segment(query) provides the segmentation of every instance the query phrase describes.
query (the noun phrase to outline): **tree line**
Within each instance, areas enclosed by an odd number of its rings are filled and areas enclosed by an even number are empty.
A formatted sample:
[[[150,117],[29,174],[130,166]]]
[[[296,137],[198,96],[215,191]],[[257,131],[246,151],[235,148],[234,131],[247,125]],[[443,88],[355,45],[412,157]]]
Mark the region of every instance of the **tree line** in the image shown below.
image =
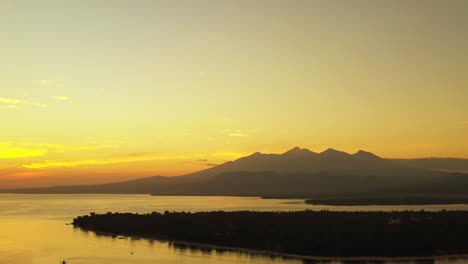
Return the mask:
[[[225,246],[274,251],[293,254],[321,256],[425,256],[468,253],[468,211],[452,211],[430,212],[425,211],[381,212],[340,212],[318,211],[280,212],[256,212],[250,211],[228,212],[221,211],[192,213],[188,212],[167,212],[161,213],[155,212],[148,214],[116,213],[94,214],[76,217],[73,221],[73,225],[82,229],[118,235],[139,236],[168,240],[177,240]]]

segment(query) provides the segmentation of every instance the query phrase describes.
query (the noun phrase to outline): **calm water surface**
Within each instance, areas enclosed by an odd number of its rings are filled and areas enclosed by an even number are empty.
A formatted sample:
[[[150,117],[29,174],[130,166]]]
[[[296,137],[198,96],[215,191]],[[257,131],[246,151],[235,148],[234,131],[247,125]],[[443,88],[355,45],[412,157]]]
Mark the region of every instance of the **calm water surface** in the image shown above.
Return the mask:
[[[200,211],[223,210],[289,211],[310,209],[317,210],[363,211],[376,210],[439,210],[443,209],[454,210],[468,210],[467,205],[428,206],[315,206],[303,204],[303,200],[266,199],[246,197],[190,197],[133,195],[0,195],[0,264],[54,264],[64,260],[71,264],[148,263],[172,264],[179,263],[208,264],[230,264],[237,263],[260,264],[271,263],[292,264],[315,263],[332,263],[273,257],[264,255],[183,247],[167,242],[152,240],[99,236],[92,232],[86,232],[67,224],[76,216],[96,212],[129,212],[144,213],[156,211]],[[468,263],[468,259],[437,259],[429,261],[411,262],[405,263],[446,263],[455,264]],[[403,263],[398,260],[391,263]]]

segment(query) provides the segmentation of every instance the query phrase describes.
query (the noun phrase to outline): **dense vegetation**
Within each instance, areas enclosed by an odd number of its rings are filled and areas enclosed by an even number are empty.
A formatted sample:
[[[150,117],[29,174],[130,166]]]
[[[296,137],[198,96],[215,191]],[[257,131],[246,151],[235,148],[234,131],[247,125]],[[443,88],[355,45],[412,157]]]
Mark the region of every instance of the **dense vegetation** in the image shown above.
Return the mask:
[[[468,204],[468,197],[388,197],[378,198],[369,197],[365,198],[353,198],[323,199],[309,199],[304,202],[308,204],[319,205],[329,205],[348,206],[371,205],[431,205],[454,204]]]
[[[162,239],[179,240],[233,247],[268,250],[292,254],[332,256],[423,256],[468,253],[468,211],[418,212],[330,212],[326,211],[316,212],[312,211],[290,212],[224,212],[220,211],[195,213],[173,212],[142,214],[120,213],[94,214],[78,217],[73,220],[73,225],[87,230],[122,235],[134,235]]]

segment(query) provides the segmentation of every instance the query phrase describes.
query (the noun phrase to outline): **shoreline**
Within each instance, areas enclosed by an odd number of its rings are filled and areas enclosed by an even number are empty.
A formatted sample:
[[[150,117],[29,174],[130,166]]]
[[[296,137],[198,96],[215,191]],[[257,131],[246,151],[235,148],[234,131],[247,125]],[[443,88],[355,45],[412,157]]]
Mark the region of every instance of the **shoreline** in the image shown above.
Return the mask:
[[[170,239],[138,235],[130,235],[114,233],[96,231],[92,229],[83,229],[72,224],[73,228],[77,228],[83,231],[91,231],[97,235],[123,237],[126,239],[134,239],[155,240],[164,243],[173,244],[177,244],[195,247],[216,250],[218,249],[233,252],[238,252],[244,254],[257,254],[267,256],[272,256],[282,258],[291,258],[305,260],[330,261],[409,261],[428,260],[445,259],[468,258],[468,253],[462,254],[449,254],[443,255],[421,256],[348,256],[350,257],[342,256],[325,256],[305,255],[285,253],[277,251],[256,249],[252,249],[241,247],[232,247],[213,244]]]
[[[428,211],[378,212],[351,212],[307,211],[294,212],[216,211],[190,213],[186,212],[171,212],[142,214],[132,213],[119,213],[91,214],[76,217],[73,221],[74,226],[83,230],[93,231],[98,234],[116,236],[120,235],[136,238],[154,239],[162,241],[170,241],[183,245],[205,248],[229,250],[303,259],[334,260],[389,260],[393,259],[408,260],[419,260],[439,258],[468,257],[468,231],[465,226],[468,219],[468,211],[450,211],[432,212]],[[450,240],[445,239],[449,235]]]

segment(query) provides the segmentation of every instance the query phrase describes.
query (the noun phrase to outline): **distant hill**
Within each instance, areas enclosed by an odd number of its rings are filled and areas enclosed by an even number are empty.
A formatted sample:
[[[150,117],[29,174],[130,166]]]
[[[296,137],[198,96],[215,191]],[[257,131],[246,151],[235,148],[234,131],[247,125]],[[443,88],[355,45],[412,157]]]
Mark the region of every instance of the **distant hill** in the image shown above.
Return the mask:
[[[395,161],[408,166],[430,170],[444,171],[453,172],[457,172],[468,173],[468,159],[454,158],[418,158],[416,159],[395,159]]]
[[[361,150],[353,154],[331,149],[318,153],[302,148],[296,147],[282,154],[264,154],[257,152],[251,155],[201,171],[176,177],[168,177],[158,176],[123,182],[93,185],[57,186],[53,187],[4,190],[0,192],[27,193],[142,193],[162,195],[233,195],[315,197],[320,196],[328,197],[355,196],[374,196],[410,194],[441,195],[463,194],[468,193],[468,174],[447,172],[456,169],[465,169],[464,164],[468,165],[468,160],[435,159],[433,164],[430,159],[400,160],[384,159],[372,153]],[[438,171],[434,168],[444,168]]]

